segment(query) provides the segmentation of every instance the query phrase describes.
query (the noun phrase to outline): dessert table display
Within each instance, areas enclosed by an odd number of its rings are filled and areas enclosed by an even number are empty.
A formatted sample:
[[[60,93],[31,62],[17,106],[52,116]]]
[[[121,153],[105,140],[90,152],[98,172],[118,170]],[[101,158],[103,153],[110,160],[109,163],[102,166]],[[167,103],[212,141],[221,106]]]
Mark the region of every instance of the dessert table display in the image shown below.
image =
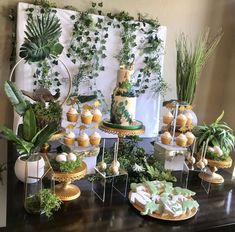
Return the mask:
[[[43,215],[39,216],[29,214],[23,209],[24,188],[23,184],[20,184],[12,171],[13,163],[9,161],[7,177],[8,178],[7,201],[7,224],[6,231],[10,232],[15,230],[27,232],[28,231],[54,231],[55,229],[60,232],[69,230],[85,232],[89,227],[89,230],[102,231],[114,230],[142,232],[143,231],[166,231],[170,232],[177,231],[233,231],[235,227],[235,200],[234,196],[235,188],[234,182],[232,179],[232,175],[220,169],[218,173],[222,174],[225,180],[222,185],[212,185],[209,196],[204,190],[201,185],[201,181],[195,172],[190,172],[188,188],[197,194],[193,198],[198,202],[200,206],[196,215],[188,220],[180,221],[171,221],[159,220],[151,217],[141,216],[139,210],[135,210],[131,203],[117,192],[114,190],[112,196],[108,194],[104,203],[91,193],[91,184],[86,178],[75,182],[74,184],[78,184],[81,190],[81,196],[73,201],[64,202],[61,206],[60,210],[54,213],[50,221]],[[16,160],[16,152],[10,145],[9,150],[8,161]],[[148,143],[145,139],[147,145]]]

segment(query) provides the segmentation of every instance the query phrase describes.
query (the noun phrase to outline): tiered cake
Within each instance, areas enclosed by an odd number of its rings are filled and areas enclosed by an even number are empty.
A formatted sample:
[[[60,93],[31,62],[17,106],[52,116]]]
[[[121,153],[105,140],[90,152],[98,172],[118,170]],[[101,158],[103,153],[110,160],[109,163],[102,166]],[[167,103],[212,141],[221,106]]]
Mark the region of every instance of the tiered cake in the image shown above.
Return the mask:
[[[134,120],[136,107],[136,97],[133,88],[131,77],[134,71],[132,66],[131,65],[129,69],[127,69],[121,65],[119,71],[118,69],[117,78],[117,83],[112,95],[111,110],[111,120],[110,118],[111,123],[115,124],[119,124],[123,126],[128,126],[132,125]]]

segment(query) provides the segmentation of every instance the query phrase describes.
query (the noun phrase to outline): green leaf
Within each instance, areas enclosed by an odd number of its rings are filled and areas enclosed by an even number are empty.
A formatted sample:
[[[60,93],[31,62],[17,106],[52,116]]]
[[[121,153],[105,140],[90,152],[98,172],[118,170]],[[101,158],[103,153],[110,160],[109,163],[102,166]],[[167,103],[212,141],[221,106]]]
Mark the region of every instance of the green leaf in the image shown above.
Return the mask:
[[[64,47],[59,43],[54,44],[51,48],[51,54],[54,54],[52,55],[57,56],[61,54],[63,50]]]
[[[217,118],[215,122],[216,124],[220,122],[224,115],[224,111],[222,111],[221,115]]]
[[[37,133],[32,139],[32,143],[34,144],[35,148],[44,144],[44,143],[48,142],[48,141],[53,134],[56,133],[57,129],[57,124],[58,123],[55,122],[51,123],[43,128],[39,131]]]
[[[23,118],[23,138],[27,141],[31,141],[34,136],[36,135],[37,131],[36,120],[34,112],[32,108],[30,107],[25,113],[24,117]]]
[[[8,98],[15,109],[15,110],[19,115],[23,115],[28,107],[28,104],[25,99],[21,91],[17,89],[16,85],[12,82],[8,80],[4,84],[4,88],[5,92],[8,97]]]

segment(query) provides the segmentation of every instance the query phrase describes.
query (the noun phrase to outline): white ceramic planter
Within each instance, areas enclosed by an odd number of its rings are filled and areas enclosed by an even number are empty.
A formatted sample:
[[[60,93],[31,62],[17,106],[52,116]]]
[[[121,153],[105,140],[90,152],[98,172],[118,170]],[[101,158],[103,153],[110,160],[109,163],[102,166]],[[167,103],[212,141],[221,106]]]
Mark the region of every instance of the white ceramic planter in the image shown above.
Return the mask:
[[[34,177],[36,178],[27,178],[27,183],[32,184],[30,183],[35,183],[38,181],[37,177],[40,178],[42,177],[44,173],[44,169],[45,163],[43,158],[41,156],[40,159],[36,161],[22,160],[23,157],[26,157],[26,155],[20,155],[16,161],[14,169],[15,171],[16,176],[20,181],[25,182],[26,178],[26,161],[27,163],[27,172],[28,172],[27,176]]]

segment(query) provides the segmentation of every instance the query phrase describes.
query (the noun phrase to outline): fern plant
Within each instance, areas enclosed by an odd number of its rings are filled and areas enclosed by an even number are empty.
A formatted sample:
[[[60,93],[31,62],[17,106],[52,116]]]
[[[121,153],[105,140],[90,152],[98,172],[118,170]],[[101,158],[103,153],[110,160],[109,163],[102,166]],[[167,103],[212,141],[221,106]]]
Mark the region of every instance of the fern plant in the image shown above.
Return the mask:
[[[56,14],[49,10],[48,10],[38,16],[33,17],[32,13],[28,18],[26,26],[25,37],[24,42],[21,46],[20,51],[20,57],[24,58],[27,62],[36,62],[41,61],[47,58],[57,57],[63,50],[63,46],[59,43],[59,39],[62,30],[60,22]]]

